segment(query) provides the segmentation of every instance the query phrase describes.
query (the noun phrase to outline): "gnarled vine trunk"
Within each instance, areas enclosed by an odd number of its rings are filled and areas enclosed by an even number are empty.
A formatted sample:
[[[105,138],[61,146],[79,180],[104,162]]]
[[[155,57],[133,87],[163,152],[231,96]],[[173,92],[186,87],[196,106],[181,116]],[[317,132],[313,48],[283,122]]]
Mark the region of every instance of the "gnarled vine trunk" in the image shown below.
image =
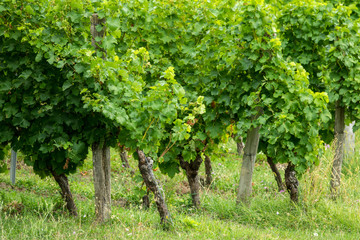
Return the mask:
[[[339,100],[336,104],[335,117],[335,125],[334,129],[335,139],[335,154],[333,162],[331,178],[330,184],[331,192],[331,197],[336,198],[338,194],[339,186],[340,188],[341,176],[341,172],[344,154],[344,141],[345,137],[344,133],[345,125],[345,108],[341,106]]]
[[[239,138],[242,140],[239,140],[236,142],[237,146],[237,152],[240,157],[242,153],[244,148],[244,144],[242,138]]]
[[[298,187],[299,183],[296,176],[295,166],[291,163],[288,163],[288,165],[286,169],[285,170],[285,181],[287,189],[290,195],[290,199],[295,203],[297,203],[299,194],[298,193]]]
[[[199,208],[200,206],[200,181],[198,173],[199,171],[200,166],[203,160],[202,159],[199,153],[198,153],[195,159],[196,160],[192,160],[189,162],[185,161],[181,155],[179,155],[179,159],[181,168],[185,170],[189,185],[193,204],[195,208]]]
[[[243,150],[245,146],[243,142],[243,138],[239,135],[232,134],[232,137],[236,143],[237,147],[237,152],[240,157],[243,152]]]
[[[121,151],[120,155],[122,163],[125,168],[131,169],[131,168],[128,161],[127,151],[126,150],[122,150],[124,151]]]
[[[161,220],[161,224],[165,226],[172,222],[170,216],[165,200],[164,193],[153,172],[153,160],[150,158],[145,156],[144,152],[140,150],[137,150],[138,158],[139,156],[138,163],[139,169],[147,188],[151,190],[153,192],[155,201],[160,215]]]
[[[61,189],[61,195],[63,199],[64,199],[66,203],[66,207],[71,215],[78,217],[76,216],[78,216],[76,204],[75,203],[70,189],[67,177],[65,174],[57,174],[54,170],[50,169],[50,171],[53,176],[55,180],[58,184]]]
[[[209,156],[207,155],[205,155],[205,166],[206,180],[205,182],[206,186],[210,186],[213,180],[212,177],[212,171],[211,160]]]
[[[128,169],[129,169],[132,175],[136,174],[135,173],[135,171],[129,164],[128,159],[128,155],[126,150],[124,149],[122,149],[120,155],[122,162],[123,166]]]
[[[147,208],[148,210],[150,206],[150,202],[149,193],[145,194],[142,198],[142,205],[143,209],[147,210]]]
[[[267,161],[270,167],[274,174],[276,182],[277,182],[278,188],[279,193],[280,191],[284,191],[285,189],[284,183],[283,183],[281,175],[276,165],[275,163],[274,165],[273,159],[271,157],[267,157]]]

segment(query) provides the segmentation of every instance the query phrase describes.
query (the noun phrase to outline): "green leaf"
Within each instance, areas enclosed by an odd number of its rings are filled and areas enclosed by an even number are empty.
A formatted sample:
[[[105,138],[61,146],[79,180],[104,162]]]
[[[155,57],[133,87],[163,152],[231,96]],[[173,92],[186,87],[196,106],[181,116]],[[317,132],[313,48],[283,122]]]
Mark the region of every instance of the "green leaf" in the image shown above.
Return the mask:
[[[207,136],[205,133],[201,132],[197,132],[197,133],[194,138],[197,139],[199,139],[203,141],[206,140]]]
[[[180,172],[179,165],[177,162],[171,161],[169,162],[163,162],[159,164],[159,167],[162,173],[166,174],[171,178],[173,178],[176,174]]]
[[[24,9],[26,13],[33,15],[35,14],[34,10],[33,9],[30,5],[26,5],[25,9]]]
[[[49,64],[53,64],[56,58],[57,57],[53,54],[55,53],[50,52],[48,53],[49,57],[47,60],[47,61]]]
[[[242,70],[246,71],[246,70],[250,69],[253,65],[253,63],[247,58],[242,58],[244,59],[240,60],[240,63],[242,67]]]
[[[194,26],[193,33],[195,35],[201,34],[200,33],[204,26],[205,25],[199,22],[196,22]]]
[[[81,63],[77,63],[74,67],[76,72],[79,73],[83,73],[86,69],[85,65]]]
[[[97,31],[97,32],[101,32],[103,30],[103,26],[101,24],[97,24],[99,25],[95,25],[97,26],[95,27]],[[97,39],[96,41],[98,41]]]
[[[108,27],[111,31],[115,31],[115,30],[120,28],[120,19],[116,18],[114,18],[110,17],[109,19],[108,17],[106,22]]]
[[[6,8],[2,5],[0,5],[0,12],[6,11],[8,9]]]
[[[214,139],[219,137],[220,135],[221,137],[222,131],[221,127],[220,127],[217,125],[209,125],[207,126],[206,127],[206,131],[209,132],[209,136]]]
[[[62,87],[63,92],[64,91],[71,87],[72,86],[72,82],[70,80],[66,80],[68,81],[65,81]]]
[[[300,100],[303,102],[305,102],[309,104],[310,103],[313,101],[313,97],[309,94],[301,93],[300,96]]]
[[[105,37],[104,38],[103,43],[103,47],[107,50],[112,50],[115,46],[115,45],[117,42],[116,38],[113,37],[115,36],[109,35]]]
[[[43,56],[42,52],[38,52],[35,59],[36,62],[40,62]]]
[[[10,82],[8,81],[3,81],[5,82],[0,82],[0,91],[6,92],[10,91],[12,87]]]
[[[196,152],[187,150],[184,150],[182,153],[183,159],[187,162],[189,162],[195,159],[196,157]]]
[[[176,84],[175,83],[172,87],[176,96],[181,100],[185,95],[185,91],[183,87],[180,85]]]

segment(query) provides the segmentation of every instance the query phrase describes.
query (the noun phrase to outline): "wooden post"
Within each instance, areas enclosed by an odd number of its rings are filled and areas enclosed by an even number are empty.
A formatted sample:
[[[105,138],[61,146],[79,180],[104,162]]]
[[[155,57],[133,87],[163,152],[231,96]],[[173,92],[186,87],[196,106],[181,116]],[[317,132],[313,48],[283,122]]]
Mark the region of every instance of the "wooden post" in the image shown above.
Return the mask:
[[[346,126],[345,127],[344,134],[345,132],[344,147],[344,151],[346,158],[349,157],[353,157],[355,152],[355,134],[353,130],[353,126],[355,125],[355,121],[353,121],[353,122]]]
[[[110,162],[110,148],[106,146],[106,142],[102,143],[98,142],[94,142],[92,146],[93,158],[93,173],[95,193],[95,211],[98,221],[103,222],[110,219],[111,215],[111,185]],[[101,58],[106,59],[106,53],[101,46],[101,41],[96,41],[103,38],[105,34],[105,19],[99,19],[98,15],[94,13],[91,18],[91,24],[92,46],[99,52],[100,50],[103,54]],[[101,26],[101,31],[97,31],[97,26]]]
[[[244,149],[243,157],[243,161],[241,169],[240,179],[239,184],[237,196],[237,204],[241,203],[249,204],[252,191],[252,179],[258,147],[259,143],[260,135],[259,131],[261,126],[255,128],[254,127],[250,129],[247,133],[247,137]],[[258,115],[253,116],[253,120],[257,119],[262,114],[263,110],[260,108],[258,108]]]
[[[110,173],[110,148],[103,145],[103,146],[97,143],[92,144],[93,160],[93,173],[95,193],[95,211],[98,221],[103,222],[111,218],[111,183],[110,178],[111,180]]]
[[[101,47],[102,43],[102,41],[96,41],[96,39],[102,39],[105,35],[105,27],[106,19],[99,19],[98,15],[95,13],[94,13],[91,18],[91,29],[92,41],[92,45],[99,53],[99,51],[103,52],[103,59],[107,58],[106,57],[106,53],[105,50]],[[101,31],[97,31],[96,27],[98,26],[102,26],[102,27]]]
[[[10,179],[13,185],[15,184],[16,170],[17,154],[17,152],[12,149],[11,150],[11,157],[10,174]]]
[[[341,172],[344,154],[344,140],[345,136],[344,132],[345,126],[345,108],[341,106],[340,105],[339,100],[336,104],[335,117],[335,126],[334,130],[335,138],[335,147],[336,145],[334,160],[333,159],[332,173],[331,177],[330,186],[331,194],[332,198],[336,198],[338,194],[339,186],[340,188],[341,176]]]
[[[241,169],[240,179],[237,196],[237,201],[238,205],[241,202],[247,204],[250,202],[250,198],[252,191],[252,179],[258,147],[260,134],[259,135],[260,125],[259,127],[250,129],[247,134],[247,137],[244,150],[243,161]]]

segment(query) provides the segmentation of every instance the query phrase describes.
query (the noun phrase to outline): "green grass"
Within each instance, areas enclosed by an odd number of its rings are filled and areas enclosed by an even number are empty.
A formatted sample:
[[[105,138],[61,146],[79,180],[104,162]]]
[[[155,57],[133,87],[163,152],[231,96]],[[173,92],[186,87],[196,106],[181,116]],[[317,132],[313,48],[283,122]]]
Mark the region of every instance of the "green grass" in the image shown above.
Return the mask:
[[[359,151],[353,157],[345,160],[343,170],[342,186],[340,196],[335,202],[329,198],[329,175],[331,167],[332,150],[328,149],[319,166],[306,173],[300,180],[301,201],[298,205],[291,204],[287,193],[279,193],[272,173],[261,155],[258,158],[254,174],[252,202],[250,206],[236,205],[236,189],[240,174],[241,160],[235,153],[234,144],[224,146],[230,153],[220,153],[212,156],[214,179],[212,187],[202,189],[201,196],[202,208],[198,210],[192,209],[185,176],[181,173],[172,179],[162,176],[157,170],[156,174],[164,186],[167,202],[175,225],[168,232],[161,228],[156,207],[153,201],[149,210],[143,210],[141,206],[141,197],[144,192],[144,188],[138,178],[138,170],[133,178],[130,172],[122,167],[119,155],[116,151],[112,151],[112,220],[104,224],[97,224],[94,217],[94,192],[92,182],[91,160],[89,158],[79,171],[69,177],[71,188],[81,217],[75,218],[68,216],[54,180],[50,178],[42,179],[35,175],[31,169],[22,164],[17,172],[17,181],[15,186],[11,186],[8,174],[0,174],[0,239],[360,239],[360,164]],[[130,159],[133,168],[136,169],[136,161]],[[200,175],[204,175],[203,168]]]

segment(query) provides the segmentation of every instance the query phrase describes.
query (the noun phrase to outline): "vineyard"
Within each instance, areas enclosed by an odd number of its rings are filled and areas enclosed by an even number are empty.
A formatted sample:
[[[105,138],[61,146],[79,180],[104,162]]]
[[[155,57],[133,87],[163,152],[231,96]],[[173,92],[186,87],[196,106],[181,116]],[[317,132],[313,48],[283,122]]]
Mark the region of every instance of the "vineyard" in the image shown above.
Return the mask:
[[[230,239],[247,238],[277,238],[294,239],[306,229],[305,239],[319,237],[357,239],[360,235],[359,203],[360,193],[356,188],[360,180],[357,144],[350,149],[345,148],[349,122],[356,133],[360,123],[360,22],[358,6],[347,0],[311,1],[289,0],[200,1],[178,0],[81,1],[67,0],[3,0],[0,4],[0,173],[0,201],[2,238],[26,237],[26,233],[10,227],[12,222],[21,221],[20,229],[32,220],[50,231],[44,231],[35,225],[29,227],[29,238],[78,238],[183,238],[198,238],[201,230],[205,239],[215,239],[221,235]],[[112,236],[109,230],[119,224],[114,230],[120,236]],[[77,229],[67,232],[66,222]]]

